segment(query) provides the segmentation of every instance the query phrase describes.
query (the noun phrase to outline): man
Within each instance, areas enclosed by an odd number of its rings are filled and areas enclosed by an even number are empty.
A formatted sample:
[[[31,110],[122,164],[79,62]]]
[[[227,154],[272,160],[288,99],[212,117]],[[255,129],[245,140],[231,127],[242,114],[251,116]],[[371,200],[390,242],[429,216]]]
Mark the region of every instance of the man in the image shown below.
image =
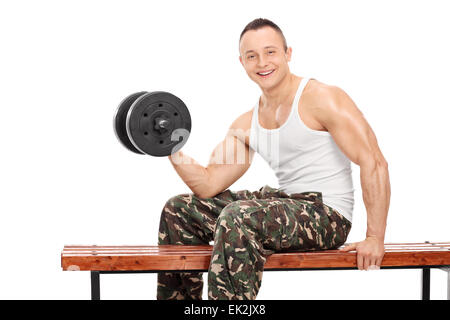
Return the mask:
[[[256,19],[248,24],[241,34],[239,45],[239,60],[248,75],[262,90],[261,97],[252,109],[238,117],[231,125],[225,138],[215,149],[206,168],[180,151],[169,157],[174,168],[193,193],[178,195],[168,200],[161,214],[158,244],[199,245],[215,241],[208,273],[208,299],[255,299],[260,288],[264,264],[270,254],[284,250],[317,250],[336,249],[344,244],[350,230],[353,206],[353,190],[350,161],[360,165],[362,191],[368,217],[366,239],[341,249],[347,251],[356,249],[358,269],[379,268],[384,254],[384,239],[390,196],[390,186],[387,163],[378,147],[376,138],[368,123],[348,95],[337,87],[327,85],[316,80],[297,76],[291,73],[288,65],[292,52],[278,26],[268,19]],[[201,273],[158,273],[157,299],[201,299],[203,284]],[[280,189],[275,189],[266,185],[257,191],[242,190],[234,192],[227,189],[246,172],[256,151],[270,164],[279,179]]]

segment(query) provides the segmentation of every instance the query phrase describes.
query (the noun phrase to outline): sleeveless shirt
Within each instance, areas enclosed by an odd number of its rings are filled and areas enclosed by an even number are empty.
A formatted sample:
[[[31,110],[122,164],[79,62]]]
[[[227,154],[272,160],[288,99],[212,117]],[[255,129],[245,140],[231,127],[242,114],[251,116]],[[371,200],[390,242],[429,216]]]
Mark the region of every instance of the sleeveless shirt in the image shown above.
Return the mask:
[[[354,191],[352,177],[351,161],[345,156],[336,144],[329,132],[314,130],[305,125],[298,112],[298,106],[303,90],[310,79],[305,77],[301,81],[297,90],[290,113],[286,121],[278,129],[265,129],[260,125],[258,116],[259,104],[259,97],[253,111],[249,143],[251,148],[261,156],[275,172],[279,183],[279,189],[289,194],[311,191],[322,192],[323,203],[335,209],[351,222],[354,202]]]

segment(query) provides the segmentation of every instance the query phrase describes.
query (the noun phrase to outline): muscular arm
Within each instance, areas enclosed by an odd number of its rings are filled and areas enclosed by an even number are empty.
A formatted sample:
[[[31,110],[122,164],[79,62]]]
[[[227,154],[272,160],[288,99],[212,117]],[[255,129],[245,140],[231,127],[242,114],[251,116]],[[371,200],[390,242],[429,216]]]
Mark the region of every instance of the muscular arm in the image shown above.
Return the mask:
[[[231,186],[236,181],[247,171],[251,164],[254,153],[248,146],[246,142],[246,137],[248,134],[247,126],[249,115],[246,113],[234,121],[230,127],[223,141],[218,144],[211,154],[207,168],[201,165],[193,159],[180,151],[168,157],[178,174],[195,195],[201,198],[207,198],[212,197]]]
[[[319,121],[330,133],[334,140],[341,150],[351,161],[360,166],[360,176],[364,202],[367,212],[367,228],[366,237],[375,237],[384,243],[386,224],[390,200],[390,185],[388,168],[388,164],[380,150],[374,133],[362,113],[356,106],[350,97],[342,90],[336,87],[330,87],[323,92],[324,99],[323,104],[317,106],[315,112]]]

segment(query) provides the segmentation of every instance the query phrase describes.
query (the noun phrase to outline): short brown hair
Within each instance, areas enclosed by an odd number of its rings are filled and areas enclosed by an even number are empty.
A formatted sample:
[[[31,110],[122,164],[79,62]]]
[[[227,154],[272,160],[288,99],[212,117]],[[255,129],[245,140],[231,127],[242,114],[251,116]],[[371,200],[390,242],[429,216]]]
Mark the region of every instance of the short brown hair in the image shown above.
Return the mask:
[[[257,30],[259,29],[267,26],[272,28],[280,34],[283,40],[284,51],[286,52],[287,50],[287,43],[283,33],[279,27],[273,22],[267,19],[261,18],[257,18],[247,24],[243,31],[241,33],[239,41],[239,44],[243,36],[247,31],[252,30]]]

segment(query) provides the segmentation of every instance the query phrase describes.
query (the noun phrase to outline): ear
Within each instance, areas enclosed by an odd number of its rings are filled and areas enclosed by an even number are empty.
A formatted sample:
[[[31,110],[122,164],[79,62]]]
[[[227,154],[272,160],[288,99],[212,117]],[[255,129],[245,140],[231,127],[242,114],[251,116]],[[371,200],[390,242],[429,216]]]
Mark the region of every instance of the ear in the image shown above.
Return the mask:
[[[290,47],[289,46],[285,54],[287,61],[289,62],[291,61],[292,53],[292,48]]]

